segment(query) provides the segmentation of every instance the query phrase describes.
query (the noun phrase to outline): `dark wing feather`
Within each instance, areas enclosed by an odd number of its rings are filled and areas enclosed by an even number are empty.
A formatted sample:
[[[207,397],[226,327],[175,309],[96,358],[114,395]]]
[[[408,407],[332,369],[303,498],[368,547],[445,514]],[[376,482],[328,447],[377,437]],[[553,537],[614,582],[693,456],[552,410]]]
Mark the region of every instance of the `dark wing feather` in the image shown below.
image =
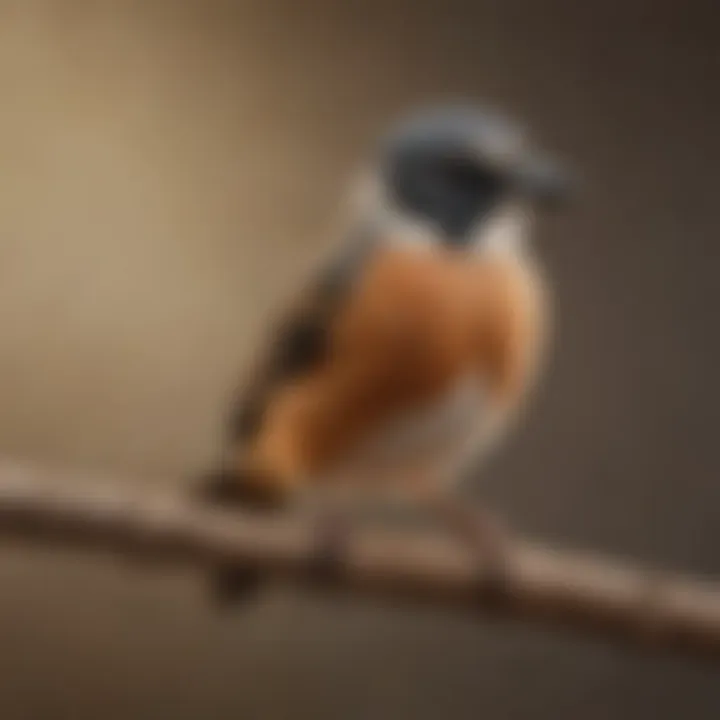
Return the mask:
[[[247,441],[259,431],[265,410],[271,397],[284,385],[318,366],[326,356],[334,320],[371,254],[374,244],[370,235],[346,244],[315,277],[275,327],[266,351],[250,375],[243,391],[232,409],[229,425],[229,440],[233,445]]]

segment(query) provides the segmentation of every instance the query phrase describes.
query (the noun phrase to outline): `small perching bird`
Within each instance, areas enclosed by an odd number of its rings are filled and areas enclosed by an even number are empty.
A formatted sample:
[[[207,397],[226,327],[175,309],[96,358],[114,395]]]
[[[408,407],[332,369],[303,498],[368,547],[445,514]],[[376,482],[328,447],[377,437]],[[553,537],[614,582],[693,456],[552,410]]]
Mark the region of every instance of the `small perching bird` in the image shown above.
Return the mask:
[[[287,506],[306,496],[353,490],[380,496],[390,491],[441,504],[453,497],[453,488],[470,462],[476,463],[503,437],[534,384],[547,345],[550,297],[530,237],[535,214],[565,198],[566,180],[560,170],[531,146],[524,132],[507,118],[486,109],[471,107],[439,107],[414,114],[394,127],[380,143],[358,196],[350,234],[312,278],[274,331],[233,412],[226,457],[202,488],[207,498],[247,506]]]

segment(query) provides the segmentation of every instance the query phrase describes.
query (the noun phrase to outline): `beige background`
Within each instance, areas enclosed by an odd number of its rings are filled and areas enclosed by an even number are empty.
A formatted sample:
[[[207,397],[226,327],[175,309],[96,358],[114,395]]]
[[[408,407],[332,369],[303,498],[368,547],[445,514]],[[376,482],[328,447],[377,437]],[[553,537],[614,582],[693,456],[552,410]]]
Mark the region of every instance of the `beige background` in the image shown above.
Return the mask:
[[[482,492],[530,533],[687,569],[720,574],[720,492],[718,488],[718,243],[717,194],[720,159],[717,36],[711,3],[470,1],[373,3],[114,0],[0,0],[0,449],[4,454],[180,481],[212,459],[229,388],[271,309],[326,242],[324,233],[357,155],[388,118],[416,102],[459,96],[487,97],[529,120],[547,143],[572,160],[586,178],[581,203],[571,216],[543,227],[540,243],[559,296],[559,336],[553,366],[527,426],[488,473]],[[281,595],[235,619],[212,618],[197,578],[180,574],[153,577],[121,564],[0,549],[0,715],[5,720],[60,718],[578,718],[716,718],[720,710],[717,674],[684,663],[630,656],[594,643],[419,613]]]

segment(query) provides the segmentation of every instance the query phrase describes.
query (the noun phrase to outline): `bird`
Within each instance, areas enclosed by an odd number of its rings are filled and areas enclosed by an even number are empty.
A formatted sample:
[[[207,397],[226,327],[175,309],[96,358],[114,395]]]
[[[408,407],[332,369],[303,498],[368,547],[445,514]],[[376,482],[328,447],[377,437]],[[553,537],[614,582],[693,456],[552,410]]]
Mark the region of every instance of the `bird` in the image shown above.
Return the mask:
[[[232,403],[221,460],[201,481],[197,489],[204,502],[259,511],[290,509],[310,497],[401,497],[411,504],[441,509],[476,543],[501,547],[492,517],[459,498],[458,490],[470,467],[478,468],[512,431],[545,368],[552,331],[552,293],[533,239],[539,217],[565,206],[573,184],[567,169],[535,144],[524,126],[495,108],[472,102],[419,107],[397,119],[376,139],[352,188],[348,228],[271,326]],[[216,574],[216,594],[230,598],[240,594],[242,572],[229,568]],[[339,525],[328,521],[325,536],[341,547]],[[329,558],[334,546],[328,541],[324,547]]]

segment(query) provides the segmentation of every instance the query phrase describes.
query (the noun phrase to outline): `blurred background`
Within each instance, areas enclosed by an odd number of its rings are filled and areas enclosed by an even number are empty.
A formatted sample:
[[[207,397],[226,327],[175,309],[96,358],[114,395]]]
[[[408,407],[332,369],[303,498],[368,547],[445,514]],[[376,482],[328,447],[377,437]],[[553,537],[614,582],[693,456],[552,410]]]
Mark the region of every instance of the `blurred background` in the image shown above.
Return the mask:
[[[271,312],[330,239],[327,231],[355,160],[388,120],[415,104],[460,97],[488,99],[527,121],[546,144],[571,161],[585,180],[579,204],[568,216],[543,226],[539,243],[557,293],[558,333],[552,367],[525,427],[488,471],[479,492],[531,535],[689,571],[720,575],[719,351],[716,310],[720,298],[717,199],[720,156],[720,56],[713,2],[510,0],[386,2],[166,0],[0,0],[0,450],[4,455],[182,483],[214,457],[230,389]],[[219,619],[209,611],[200,578],[182,573],[144,573],[120,563],[0,548],[0,716],[4,719],[376,718],[613,719],[719,717],[720,685],[713,669],[629,653],[592,642],[519,627],[477,623],[427,611],[381,608],[279,592],[245,613]]]

